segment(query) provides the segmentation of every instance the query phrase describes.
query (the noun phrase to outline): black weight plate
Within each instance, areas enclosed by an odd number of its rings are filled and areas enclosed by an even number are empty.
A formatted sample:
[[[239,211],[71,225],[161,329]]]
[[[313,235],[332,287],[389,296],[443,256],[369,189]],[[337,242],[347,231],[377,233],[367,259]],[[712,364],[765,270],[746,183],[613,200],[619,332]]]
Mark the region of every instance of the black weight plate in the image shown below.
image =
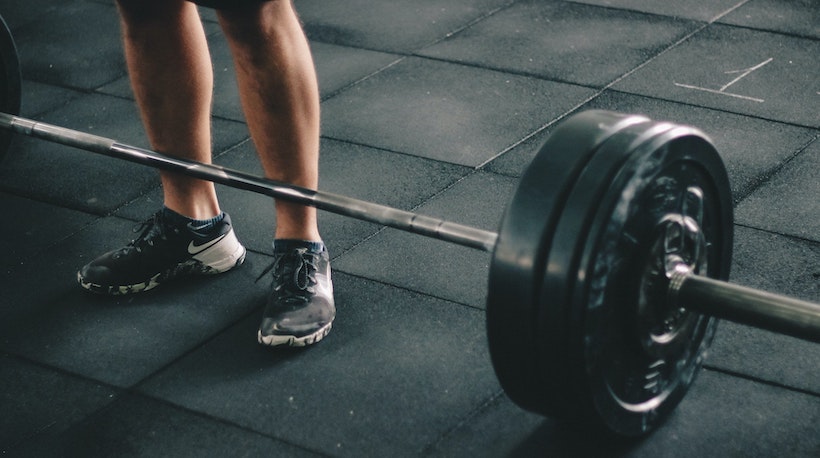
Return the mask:
[[[704,241],[704,261],[699,264],[698,273],[713,278],[727,280],[731,263],[733,236],[733,206],[728,176],[723,163],[710,141],[700,131],[682,126],[660,136],[635,152],[621,171],[614,188],[621,190],[616,201],[603,213],[595,237],[589,240],[582,263],[588,271],[587,281],[576,286],[576,300],[573,305],[586,313],[582,332],[588,384],[596,414],[607,428],[620,434],[634,436],[647,433],[663,421],[681,400],[698,373],[715,331],[717,320],[694,313],[666,309],[666,294],[654,299],[651,306],[674,318],[674,323],[656,323],[671,326],[668,336],[658,340],[642,323],[646,317],[639,309],[645,273],[658,261],[651,246],[658,241],[660,221],[669,215],[684,214],[689,191],[697,188],[701,205],[698,229]],[[622,320],[612,327],[614,317],[638,317]],[[620,258],[618,265],[607,262],[614,258]]]
[[[581,319],[572,304],[572,293],[578,272],[581,255],[593,221],[617,173],[649,126],[654,124],[645,118],[640,122],[632,124],[606,140],[595,152],[575,181],[568,195],[548,251],[547,267],[541,280],[542,288],[538,303],[536,321],[538,328],[538,342],[535,350],[539,356],[538,366],[541,370],[540,377],[549,388],[550,395],[539,408],[539,413],[564,419],[585,420],[585,415],[579,407],[578,399],[583,398],[583,378],[579,376],[578,367],[583,367],[582,357],[575,348],[574,323]]]
[[[617,134],[600,147],[583,172],[570,196],[556,230],[544,279],[539,327],[545,337],[541,344],[543,378],[556,377],[555,368],[562,370],[561,391],[545,409],[560,416],[589,423],[621,436],[639,436],[652,430],[663,421],[681,400],[696,375],[715,330],[716,321],[693,313],[665,309],[665,294],[654,296],[647,307],[645,292],[647,279],[658,282],[658,266],[665,258],[655,250],[663,233],[659,230],[669,218],[686,216],[690,194],[696,189],[699,201],[697,214],[698,234],[703,240],[702,275],[727,279],[732,249],[732,207],[728,176],[717,152],[701,132],[688,127],[652,122]],[[660,338],[652,329],[669,325],[671,331]],[[654,318],[660,322],[645,325]]]
[[[538,337],[536,326],[541,279],[543,275],[547,249],[551,243],[552,233],[563,208],[567,194],[572,188],[578,175],[599,145],[618,131],[646,119],[601,111],[588,111],[569,118],[556,128],[524,173],[502,221],[490,268],[486,314],[486,322],[490,354],[497,377],[509,397],[522,408],[538,411],[551,394],[540,379],[537,359],[535,353]]]
[[[9,28],[0,15],[0,112],[16,115],[19,114],[21,101],[21,74],[17,50]],[[0,160],[1,162],[8,149],[13,134],[10,130],[4,129],[0,129]]]

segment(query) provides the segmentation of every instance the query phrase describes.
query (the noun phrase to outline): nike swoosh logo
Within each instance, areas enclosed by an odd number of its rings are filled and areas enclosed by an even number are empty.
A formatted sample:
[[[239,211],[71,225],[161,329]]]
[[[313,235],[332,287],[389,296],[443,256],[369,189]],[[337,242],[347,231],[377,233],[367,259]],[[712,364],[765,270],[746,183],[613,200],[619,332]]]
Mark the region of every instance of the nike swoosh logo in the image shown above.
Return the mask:
[[[228,235],[227,233],[206,243],[201,245],[196,245],[192,240],[188,247],[188,253],[192,255],[196,255],[204,251],[218,243]]]

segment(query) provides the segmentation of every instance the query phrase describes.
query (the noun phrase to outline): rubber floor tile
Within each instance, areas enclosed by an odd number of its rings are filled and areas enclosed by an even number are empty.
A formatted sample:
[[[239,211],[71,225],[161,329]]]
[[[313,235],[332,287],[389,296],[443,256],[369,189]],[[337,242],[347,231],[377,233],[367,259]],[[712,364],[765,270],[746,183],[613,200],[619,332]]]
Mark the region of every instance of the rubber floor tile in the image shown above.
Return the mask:
[[[123,76],[126,72],[121,42],[120,22],[114,5],[87,1],[68,3],[14,31],[24,78],[54,85],[91,90]]]
[[[480,251],[433,239],[419,240],[422,236],[391,229],[387,229],[341,256],[335,263],[336,268],[357,275],[479,308],[484,308],[487,289],[487,281],[491,255]],[[503,211],[514,191],[515,180],[505,177],[482,173],[470,176],[418,209],[417,213],[494,232],[498,229]]]
[[[563,2],[545,2],[538,0],[525,0],[422,51],[422,55],[559,81],[601,88],[625,74],[694,30],[699,25],[691,21]]]
[[[820,380],[817,376],[818,363],[820,359],[820,346],[803,340],[745,326],[726,322],[720,324],[707,364],[729,371],[799,389],[820,393]],[[730,280],[737,284],[820,303],[820,246],[816,243],[736,225],[735,234],[735,249]]]
[[[18,193],[69,207],[100,214],[106,214],[160,185],[159,176],[154,169],[122,160],[106,157],[87,151],[25,136],[16,136],[0,172],[5,187]],[[80,98],[43,116],[41,121],[112,139],[120,143],[147,149],[147,140],[134,103],[128,100],[96,94],[92,94]],[[214,120],[213,150],[220,151],[247,139],[247,130],[244,125],[221,120]]]
[[[687,395],[663,425],[642,441],[624,442],[611,441],[596,435],[589,429],[539,417],[519,410],[505,397],[499,398],[482,412],[446,437],[429,452],[428,456],[522,457],[537,456],[571,457],[586,456],[653,457],[733,456],[766,457],[774,456],[807,457],[815,456],[820,447],[816,426],[820,413],[820,402],[812,396],[706,370],[701,372]]]
[[[101,156],[74,148],[28,137],[15,137],[13,150],[8,156],[0,173],[6,186],[20,193],[58,204],[83,210],[104,213],[120,206],[158,184],[159,180],[154,171],[144,167],[137,167],[126,162]],[[146,146],[135,108],[131,102],[111,97],[96,95],[87,95],[43,116],[41,121],[108,137],[140,147]]]
[[[149,456],[184,457],[219,456],[243,457],[280,456],[303,458],[321,456],[263,435],[225,423],[221,420],[194,414],[170,405],[136,395],[128,395],[113,402],[111,406],[79,422],[63,434],[48,437],[20,450],[25,453],[33,455],[142,457]]]
[[[328,98],[348,86],[381,70],[402,57],[397,55],[324,43],[314,41],[311,46],[319,84],[320,96],[324,99]]]
[[[55,245],[94,221],[94,217],[89,215],[11,195],[4,193],[0,193],[0,205],[10,214],[15,215],[15,223],[0,225],[0,252],[4,253],[0,261],[0,266],[4,275],[8,275],[9,271],[20,266],[27,264],[41,252]]]
[[[65,105],[85,94],[83,92],[66,89],[47,84],[23,80],[21,94],[21,109],[19,114],[24,117],[32,118],[36,118],[44,113]]]
[[[815,141],[798,154],[770,179],[747,198],[739,203],[736,213],[736,220],[742,224],[817,242],[820,242],[820,172],[820,141]]]
[[[50,13],[54,12],[62,7],[71,6],[84,2],[86,0],[67,0],[58,4],[50,0],[30,0],[23,2],[4,2],[3,9],[0,13],[12,32],[16,32],[20,29]]]
[[[810,392],[816,396],[820,395],[820,380],[817,376],[817,363],[820,359],[820,350],[816,344],[780,334],[726,321],[721,323],[705,364],[710,368],[751,377],[782,386]]]
[[[592,90],[574,86],[419,58],[408,58],[323,103],[323,134],[332,138],[422,157],[475,167],[488,161],[562,113],[568,111],[593,95]]]
[[[710,1],[696,0],[681,0],[673,2],[662,2],[651,0],[573,0],[574,2],[627,10],[631,10],[667,16],[692,19],[707,22],[711,22],[745,2],[745,0],[714,0]]]
[[[720,19],[719,22],[753,28],[803,36],[816,39],[820,38],[820,11],[815,0],[756,0],[745,2],[739,7]]]
[[[306,32],[312,40],[336,44],[397,53],[409,53],[446,36],[510,3],[510,0],[427,0],[410,2],[399,0],[384,0],[376,2],[361,0],[328,3],[320,0],[297,0],[294,5],[304,24]]]
[[[238,269],[218,276],[183,279],[139,295],[112,297],[92,295],[77,286],[76,272],[85,263],[109,249],[118,248],[136,235],[131,232],[134,223],[113,218],[106,218],[58,244],[52,249],[3,277],[5,301],[0,308],[0,349],[48,365],[118,386],[127,387],[146,377],[197,346],[264,303],[265,286],[253,283],[267,262],[250,259]]]
[[[768,179],[772,173],[805,148],[806,144],[818,134],[815,130],[721,111],[621,93],[613,91],[608,91],[590,102],[581,109],[606,109],[629,113],[639,113],[647,116],[654,120],[669,121],[698,128],[710,138],[725,162],[736,201],[742,199]]]
[[[0,409],[4,413],[0,418],[0,453],[14,456],[28,444],[40,441],[43,436],[58,434],[86,416],[109,403],[118,391],[109,387],[26,362],[6,355],[0,355],[0,378],[2,386],[0,397]]]
[[[249,334],[257,329],[258,317],[251,317],[146,382],[139,390],[183,407],[228,421],[305,448],[336,456],[383,456],[396,453],[412,455],[456,425],[499,390],[488,360],[483,315],[480,311],[338,273],[333,276],[338,313],[331,333],[319,343],[306,349],[272,349],[260,347]]]
[[[820,61],[816,57],[820,52],[820,41],[723,25],[715,24],[700,31],[689,39],[643,66],[613,86],[618,90],[718,109],[815,128],[820,126],[820,115],[812,103],[795,103],[795,101],[817,99],[817,76],[820,72]]]
[[[768,179],[771,174],[801,150],[816,134],[814,130],[715,110],[608,90],[579,108],[576,112],[599,109],[643,115],[657,121],[669,121],[698,128],[711,138],[727,167],[734,198],[739,201]],[[539,150],[552,130],[559,125],[559,121],[486,165],[486,170],[513,176],[519,176]]]

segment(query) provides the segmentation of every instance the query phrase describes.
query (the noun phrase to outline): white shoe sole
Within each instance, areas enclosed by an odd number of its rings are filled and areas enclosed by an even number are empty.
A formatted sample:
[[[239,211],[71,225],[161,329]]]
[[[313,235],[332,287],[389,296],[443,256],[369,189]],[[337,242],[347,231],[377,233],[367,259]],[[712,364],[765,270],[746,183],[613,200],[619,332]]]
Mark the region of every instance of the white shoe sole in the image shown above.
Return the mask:
[[[320,341],[329,334],[332,326],[332,321],[314,333],[303,337],[290,336],[284,335],[271,335],[263,336],[260,329],[258,332],[258,342],[263,345],[270,346],[279,346],[302,347],[314,344]]]

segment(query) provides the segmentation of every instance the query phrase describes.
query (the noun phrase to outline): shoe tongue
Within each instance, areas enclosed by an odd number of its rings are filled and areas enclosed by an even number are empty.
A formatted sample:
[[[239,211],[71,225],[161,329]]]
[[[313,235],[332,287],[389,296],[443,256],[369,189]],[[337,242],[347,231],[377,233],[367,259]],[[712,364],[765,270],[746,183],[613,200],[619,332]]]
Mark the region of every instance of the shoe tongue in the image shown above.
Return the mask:
[[[166,207],[163,208],[158,214],[160,220],[166,225],[174,227],[185,227],[193,220]]]
[[[318,254],[322,253],[324,249],[324,245],[322,242],[318,242],[294,239],[275,239],[273,243],[273,251],[278,254],[290,252],[299,249],[306,249],[309,253]]]

